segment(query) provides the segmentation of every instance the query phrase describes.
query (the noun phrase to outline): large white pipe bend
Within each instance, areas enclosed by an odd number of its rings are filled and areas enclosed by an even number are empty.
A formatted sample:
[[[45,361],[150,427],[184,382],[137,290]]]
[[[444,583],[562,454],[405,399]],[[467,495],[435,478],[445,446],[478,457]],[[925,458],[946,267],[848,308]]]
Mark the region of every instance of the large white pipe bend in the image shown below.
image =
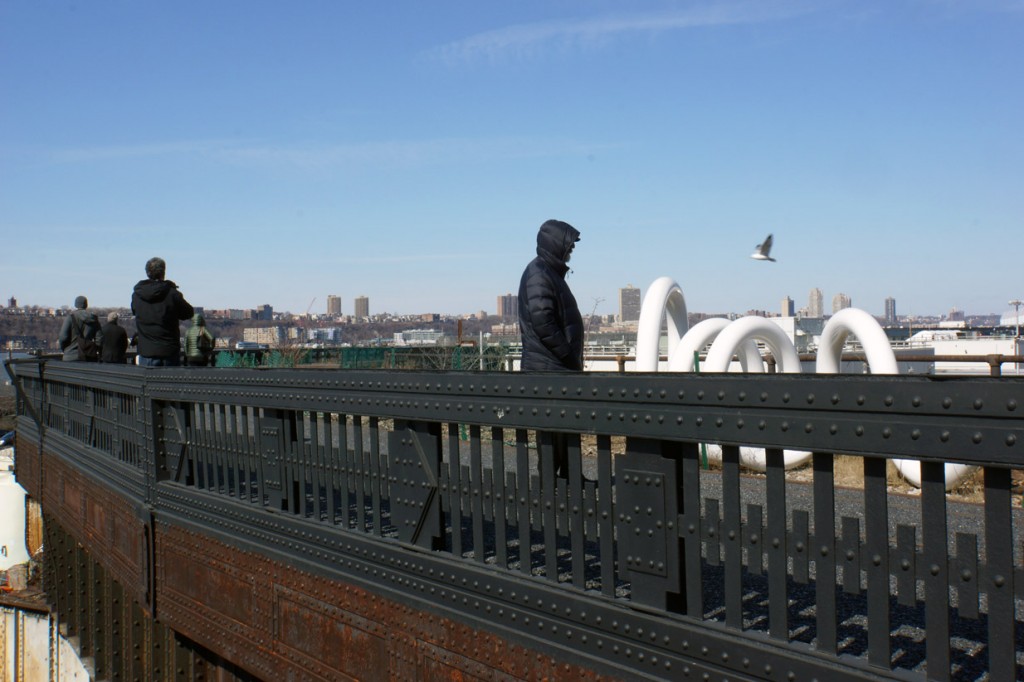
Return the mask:
[[[730,321],[724,318],[709,318],[698,323],[687,332],[679,342],[674,350],[669,353],[669,371],[678,372],[690,372],[695,370],[695,362],[694,355],[716,339],[721,332],[729,325]],[[739,356],[741,367],[744,372],[765,372],[764,365],[756,343],[753,339],[747,339],[741,342]]]
[[[816,372],[826,374],[840,373],[842,350],[848,336],[852,334],[859,340],[863,348],[872,374],[898,374],[898,364],[888,338],[876,319],[862,310],[849,308],[840,311],[831,318],[823,330],[816,360]],[[976,466],[954,463],[945,463],[945,490],[953,489],[976,470]],[[915,487],[921,487],[922,482],[920,461],[893,458],[893,464],[904,478]]]
[[[644,296],[638,325],[635,366],[637,371],[657,371],[659,360],[659,346],[663,314],[668,316],[668,349],[670,353],[678,344],[680,339],[686,334],[688,327],[686,303],[681,289],[675,281],[668,277],[660,277],[651,284]]]
[[[745,340],[753,339],[762,340],[775,357],[780,373],[801,373],[800,359],[795,347],[780,327],[764,318],[753,316],[749,316],[734,321],[719,334],[709,350],[705,366],[707,372],[726,372],[736,351]]]
[[[825,326],[821,335],[816,360],[816,373],[827,374],[840,373],[841,353],[847,339],[851,334],[858,339],[865,353],[872,374],[899,374],[898,365],[889,340],[884,331],[875,318],[861,309],[847,308],[835,313]]]
[[[785,373],[801,373],[801,366],[799,356],[794,345],[782,329],[765,318],[751,316],[738,319],[727,326],[717,337],[711,347],[705,365],[708,372],[723,372],[727,370],[737,349],[745,342],[752,342],[756,339],[763,341],[777,360],[779,371]],[[740,447],[740,463],[745,467],[764,472],[767,467],[766,454],[763,448]],[[784,467],[788,469],[805,464],[811,457],[811,452],[795,450],[785,450],[783,454],[784,458]],[[709,458],[720,457],[720,449],[709,448]]]

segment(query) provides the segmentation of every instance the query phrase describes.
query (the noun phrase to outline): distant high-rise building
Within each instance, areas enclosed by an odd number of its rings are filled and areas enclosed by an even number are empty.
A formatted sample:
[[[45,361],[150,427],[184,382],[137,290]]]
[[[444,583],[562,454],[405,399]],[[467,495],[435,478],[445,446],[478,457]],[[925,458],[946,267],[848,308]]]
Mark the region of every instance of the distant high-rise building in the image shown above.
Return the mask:
[[[518,296],[508,293],[497,297],[497,302],[496,315],[501,318],[505,319],[517,317],[518,312]]]
[[[896,313],[896,303],[894,297],[887,297],[885,300],[885,316],[884,314],[885,323],[889,325],[895,325],[897,316]]]
[[[821,289],[815,288],[811,290],[809,297],[808,309],[808,317],[813,318],[819,318],[823,317],[823,295]]]
[[[16,308],[18,307],[16,298],[12,296],[11,298],[10,296],[8,303],[8,307],[12,308]]]
[[[336,295],[327,295],[327,315],[332,316],[341,316],[341,297]]]
[[[847,295],[843,293],[838,293],[833,297],[832,306],[832,313],[834,314],[845,308],[850,308],[852,304],[851,298]]]
[[[623,322],[634,321],[638,321],[640,316],[641,302],[641,290],[630,284],[627,287],[619,289],[619,321]]]
[[[788,296],[782,299],[781,306],[781,317],[794,317],[794,301]]]
[[[354,316],[359,319],[367,318],[370,316],[369,309],[369,297],[365,296],[359,296],[354,299]]]
[[[262,321],[269,321],[273,320],[273,310],[272,306],[268,304],[264,304],[263,306],[258,309],[257,318]]]

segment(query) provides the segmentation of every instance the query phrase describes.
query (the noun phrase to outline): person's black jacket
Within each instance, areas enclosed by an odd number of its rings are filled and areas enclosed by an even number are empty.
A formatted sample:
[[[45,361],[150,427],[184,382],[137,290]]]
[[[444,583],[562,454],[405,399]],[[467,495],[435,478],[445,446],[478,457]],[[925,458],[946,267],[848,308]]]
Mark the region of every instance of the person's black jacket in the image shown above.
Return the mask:
[[[519,318],[523,348],[521,363],[521,370],[582,370],[584,333],[583,321],[576,301],[564,278],[568,270],[567,259],[580,235],[579,231],[563,221],[549,220],[542,225],[537,236],[537,257],[528,264],[522,275],[518,296]]]
[[[115,322],[109,322],[102,327],[102,344],[100,361],[104,363],[125,364],[126,358],[126,352],[128,345],[127,331]]]
[[[133,293],[131,307],[136,319],[138,350],[140,356],[154,358],[171,358],[180,356],[180,334],[179,321],[191,319],[194,308],[186,301],[174,282],[167,280],[154,280],[148,279],[137,282]]]

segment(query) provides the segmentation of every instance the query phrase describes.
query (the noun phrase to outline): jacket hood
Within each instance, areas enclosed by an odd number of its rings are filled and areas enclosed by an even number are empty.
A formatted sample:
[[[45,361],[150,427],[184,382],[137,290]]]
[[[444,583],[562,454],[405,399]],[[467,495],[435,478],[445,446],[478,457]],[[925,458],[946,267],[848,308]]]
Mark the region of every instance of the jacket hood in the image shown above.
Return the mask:
[[[574,244],[580,240],[580,232],[568,223],[557,220],[548,220],[541,226],[537,236],[537,254],[548,263],[563,270],[567,269],[566,261]]]
[[[205,325],[205,321],[204,316],[200,313],[195,313],[192,319],[192,323],[196,325]]]
[[[166,280],[142,280],[136,284],[134,291],[142,300],[148,303],[158,302],[167,297],[170,292],[177,288],[173,281]]]

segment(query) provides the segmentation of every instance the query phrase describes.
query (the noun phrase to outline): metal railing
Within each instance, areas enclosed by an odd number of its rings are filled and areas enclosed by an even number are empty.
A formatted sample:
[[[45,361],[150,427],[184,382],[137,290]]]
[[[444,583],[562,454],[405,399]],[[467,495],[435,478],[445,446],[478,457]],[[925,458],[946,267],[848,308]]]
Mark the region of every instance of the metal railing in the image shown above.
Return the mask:
[[[1011,470],[1024,467],[1024,384],[1017,379],[785,375],[547,374],[374,371],[108,368],[77,363],[8,363],[19,389],[19,436],[48,441],[76,465],[167,519],[186,519],[219,534],[232,534],[324,569],[405,584],[420,602],[476,618],[485,606],[490,620],[566,652],[646,677],[677,679],[685,674],[780,679],[854,679],[880,676],[901,679],[1019,679],[1023,662],[1024,575],[1020,510],[1013,507]],[[944,462],[979,465],[984,503],[967,505],[946,498]],[[920,459],[923,483],[919,496],[895,496],[888,491],[886,460]],[[862,457],[864,482],[855,490],[836,487],[835,454]],[[783,465],[785,449],[813,451],[809,484],[790,481]],[[766,448],[766,472],[748,477],[740,469],[740,447]],[[721,470],[702,468],[700,443],[722,445]],[[555,471],[559,451],[567,458],[564,472]],[[46,475],[19,467],[19,478]]]

